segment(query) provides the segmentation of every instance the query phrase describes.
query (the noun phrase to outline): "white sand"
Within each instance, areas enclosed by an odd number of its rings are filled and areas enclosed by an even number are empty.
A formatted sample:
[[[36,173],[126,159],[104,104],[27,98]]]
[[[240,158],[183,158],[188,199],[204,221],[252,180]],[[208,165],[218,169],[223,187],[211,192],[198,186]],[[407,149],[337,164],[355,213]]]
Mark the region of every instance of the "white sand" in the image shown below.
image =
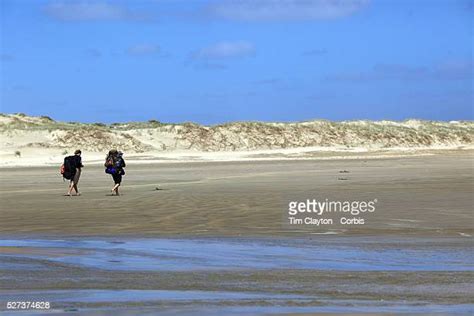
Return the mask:
[[[165,152],[125,153],[124,157],[128,163],[142,164],[147,163],[176,163],[205,161],[241,161],[286,160],[307,160],[311,159],[318,160],[347,159],[370,159],[389,158],[413,156],[424,156],[445,151],[467,151],[474,150],[473,146],[460,148],[456,147],[447,147],[424,149],[402,148],[393,148],[382,150],[368,150],[365,148],[333,148],[313,147],[267,150],[224,152],[207,152],[188,150],[180,150]],[[2,148],[0,151],[0,167],[37,166],[60,166],[65,156],[70,154],[64,155],[61,150],[50,148],[26,148],[21,151],[21,157],[16,157],[13,150],[6,150]],[[104,163],[106,153],[82,151],[83,164],[94,165],[100,165]]]
[[[468,150],[474,149],[474,122],[435,122],[412,120],[402,122],[384,121],[357,121],[339,122],[317,121],[297,123],[235,123],[208,127],[194,124],[129,123],[116,125],[100,126],[88,124],[57,122],[45,117],[34,117],[15,114],[0,114],[0,167],[29,166],[59,166],[65,156],[70,155],[77,149],[82,149],[84,164],[102,164],[108,149],[116,148],[125,152],[125,157],[128,162],[141,163],[207,161],[285,160],[292,159],[365,159],[423,155],[429,155],[439,151]]]

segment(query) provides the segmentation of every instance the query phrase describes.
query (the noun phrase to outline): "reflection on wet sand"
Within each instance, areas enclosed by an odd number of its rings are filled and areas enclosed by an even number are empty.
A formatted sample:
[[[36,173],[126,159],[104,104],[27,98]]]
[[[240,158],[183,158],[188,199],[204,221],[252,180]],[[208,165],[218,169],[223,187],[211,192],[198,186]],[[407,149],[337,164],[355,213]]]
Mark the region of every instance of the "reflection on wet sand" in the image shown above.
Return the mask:
[[[469,300],[474,291],[474,257],[472,243],[462,238],[395,238],[385,239],[365,237],[340,238],[336,237],[310,238],[263,238],[137,239],[116,237],[99,239],[5,239],[0,242],[0,276],[6,282],[0,295],[0,301],[6,302],[13,299],[50,301],[55,309],[76,309],[84,312],[119,306],[132,310],[152,306],[161,311],[170,310],[173,305],[177,314],[184,305],[200,311],[233,313],[232,307],[239,306],[250,313],[321,312],[391,312],[414,311],[426,312],[434,308],[433,299],[437,301],[438,311],[467,312],[474,309]]]
[[[466,240],[454,238],[419,239],[395,238],[384,240],[378,238],[348,237],[327,237],[316,239],[276,238],[242,239],[231,238],[169,239],[125,239],[121,238],[97,240],[93,239],[44,240],[0,240],[0,256],[14,256],[68,264],[95,269],[137,271],[240,270],[271,269],[303,269],[326,270],[371,271],[474,271],[474,255],[471,251],[474,247]]]

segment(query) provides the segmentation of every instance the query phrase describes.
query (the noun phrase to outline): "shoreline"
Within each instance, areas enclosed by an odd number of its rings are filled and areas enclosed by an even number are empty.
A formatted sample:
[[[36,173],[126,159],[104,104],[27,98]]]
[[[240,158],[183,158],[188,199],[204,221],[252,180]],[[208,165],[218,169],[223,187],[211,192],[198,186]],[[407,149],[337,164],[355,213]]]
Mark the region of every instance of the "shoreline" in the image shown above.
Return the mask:
[[[280,313],[340,311],[346,313],[363,312],[370,313],[416,311],[423,313],[435,311],[470,313],[474,307],[470,299],[473,288],[472,242],[447,238],[418,238],[405,240],[374,237],[361,239],[355,238],[309,239],[253,238],[134,239],[120,238],[34,240],[0,240],[0,277],[8,280],[0,288],[0,302],[24,300],[48,302],[52,311],[85,313],[110,311],[111,308],[120,308],[125,315],[137,314],[149,307],[151,314],[168,311],[179,315],[183,307],[200,313],[227,314],[235,308],[232,314],[243,315],[242,311],[268,313],[275,309]],[[226,250],[215,252],[216,247]],[[6,309],[2,304],[0,313]]]

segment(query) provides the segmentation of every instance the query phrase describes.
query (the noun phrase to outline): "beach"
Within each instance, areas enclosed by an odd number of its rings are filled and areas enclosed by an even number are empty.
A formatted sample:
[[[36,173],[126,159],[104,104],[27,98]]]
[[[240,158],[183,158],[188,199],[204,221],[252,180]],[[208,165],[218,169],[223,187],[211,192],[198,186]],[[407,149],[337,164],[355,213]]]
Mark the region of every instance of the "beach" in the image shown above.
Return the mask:
[[[35,315],[191,316],[428,315],[474,315],[474,78],[472,1],[268,0],[131,1],[91,0],[0,1],[0,316]]]
[[[299,236],[308,232],[283,226],[289,201],[304,201],[308,199],[349,201],[378,199],[377,210],[367,218],[368,223],[362,226],[341,226],[312,230],[308,233],[332,232],[345,235],[381,235],[448,236],[473,235],[472,218],[473,163],[471,150],[439,155],[385,159],[310,160],[247,162],[201,162],[174,164],[128,164],[120,197],[109,196],[113,181],[100,165],[85,166],[79,184],[82,197],[64,197],[68,184],[62,180],[58,167],[6,168],[0,170],[0,193],[2,201],[0,223],[1,234],[22,234],[92,236],[96,235],[185,236]]]
[[[328,159],[166,163],[152,164],[140,163],[127,165],[121,196],[110,196],[113,182],[100,165],[85,165],[79,185],[82,196],[65,197],[67,183],[63,183],[57,167],[13,167],[0,169],[0,192],[2,202],[0,216],[0,302],[16,299],[49,301],[55,311],[78,313],[99,313],[104,310],[125,314],[159,312],[173,314],[255,314],[436,312],[470,314],[474,309],[470,299],[474,293],[473,238],[472,206],[473,202],[473,152],[464,150],[428,155],[386,158]],[[356,215],[333,213],[334,225],[288,225],[288,210],[290,201],[376,201],[375,212]],[[341,224],[339,218],[364,218],[364,224]]]

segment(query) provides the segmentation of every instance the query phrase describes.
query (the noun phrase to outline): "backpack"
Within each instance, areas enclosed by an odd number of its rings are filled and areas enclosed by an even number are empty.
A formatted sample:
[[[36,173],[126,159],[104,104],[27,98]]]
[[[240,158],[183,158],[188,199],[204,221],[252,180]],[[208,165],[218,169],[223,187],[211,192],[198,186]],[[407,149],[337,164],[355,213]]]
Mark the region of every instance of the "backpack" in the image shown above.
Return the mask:
[[[64,158],[64,162],[60,169],[61,175],[62,173],[63,178],[70,180],[74,177],[76,169],[75,162],[75,157],[73,156],[68,156]]]
[[[110,167],[114,166],[114,160],[112,156],[108,156],[106,159],[104,166],[106,167]]]
[[[122,161],[123,162],[122,158],[120,157],[119,156],[116,160],[115,167],[118,168],[122,168],[123,165]]]
[[[112,175],[117,174],[117,170],[119,170],[113,167],[108,167],[105,169],[105,173],[110,174]]]

